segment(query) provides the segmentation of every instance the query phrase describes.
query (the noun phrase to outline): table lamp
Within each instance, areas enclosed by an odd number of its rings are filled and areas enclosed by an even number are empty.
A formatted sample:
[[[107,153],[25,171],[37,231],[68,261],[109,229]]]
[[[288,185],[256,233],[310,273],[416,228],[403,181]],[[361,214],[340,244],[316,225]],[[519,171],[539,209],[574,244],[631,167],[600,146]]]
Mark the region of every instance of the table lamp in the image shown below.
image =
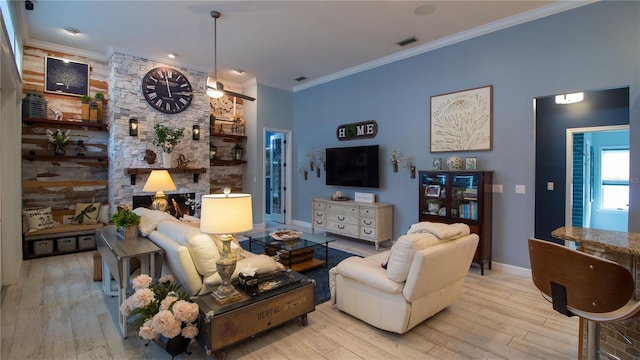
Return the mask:
[[[148,192],[155,192],[154,200],[152,204],[152,209],[164,212],[168,209],[168,203],[164,191],[172,191],[176,190],[176,186],[167,170],[152,170],[143,188],[143,191]]]
[[[201,201],[201,212],[200,231],[204,233],[218,235],[223,245],[222,253],[216,262],[216,269],[222,280],[221,284],[216,291],[212,293],[213,299],[220,304],[226,304],[239,299],[240,294],[231,284],[231,279],[236,267],[236,258],[232,255],[230,246],[235,234],[250,231],[253,227],[251,194],[231,194],[230,190],[226,189],[224,194],[203,195]]]

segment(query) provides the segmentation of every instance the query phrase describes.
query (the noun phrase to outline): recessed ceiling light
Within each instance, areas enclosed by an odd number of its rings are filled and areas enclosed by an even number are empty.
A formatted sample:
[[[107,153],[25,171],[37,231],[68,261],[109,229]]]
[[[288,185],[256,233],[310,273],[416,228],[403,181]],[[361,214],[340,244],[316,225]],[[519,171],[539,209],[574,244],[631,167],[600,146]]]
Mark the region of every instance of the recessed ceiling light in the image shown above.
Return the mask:
[[[410,37],[410,38],[405,39],[401,41],[397,42],[397,45],[401,46],[405,46],[415,42],[418,40],[414,37]]]
[[[64,27],[63,29],[68,33],[72,35],[76,35],[81,33],[81,31],[79,29],[71,27]]]
[[[174,53],[170,53],[169,52],[168,57],[174,59],[172,58],[176,58],[176,55]]]
[[[236,69],[232,71],[235,72],[233,73],[240,75],[244,73],[245,71],[241,69]]]
[[[424,16],[433,14],[436,10],[436,6],[432,4],[426,3],[424,4],[418,5],[418,6],[414,8],[414,14]]]
[[[307,79],[306,77],[302,76],[299,77],[294,79],[294,80],[299,82]]]

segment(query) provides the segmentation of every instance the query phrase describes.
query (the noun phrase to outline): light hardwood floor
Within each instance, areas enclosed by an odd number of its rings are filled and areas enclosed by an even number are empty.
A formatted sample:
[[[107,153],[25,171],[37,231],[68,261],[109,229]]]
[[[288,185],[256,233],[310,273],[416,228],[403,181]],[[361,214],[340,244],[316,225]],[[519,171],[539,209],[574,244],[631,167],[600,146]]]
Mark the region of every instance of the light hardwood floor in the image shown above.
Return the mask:
[[[228,349],[225,353],[227,359],[504,359],[577,359],[577,318],[566,318],[556,313],[535,288],[530,279],[492,271],[480,276],[478,267],[472,267],[466,279],[463,293],[457,302],[402,336],[378,330],[333,308],[327,303],[321,304],[308,317],[309,324],[305,328],[297,320]],[[8,288],[0,310],[1,326],[1,359],[168,359],[172,358],[153,343],[146,347],[130,326],[130,337],[122,341],[117,326],[117,299],[103,296],[99,282],[92,282],[92,251],[25,261],[20,282]],[[376,252],[371,244],[339,238],[333,246],[363,256]],[[190,345],[192,355],[181,354],[175,359],[195,359],[208,358],[198,343]],[[380,251],[388,250],[386,243]]]

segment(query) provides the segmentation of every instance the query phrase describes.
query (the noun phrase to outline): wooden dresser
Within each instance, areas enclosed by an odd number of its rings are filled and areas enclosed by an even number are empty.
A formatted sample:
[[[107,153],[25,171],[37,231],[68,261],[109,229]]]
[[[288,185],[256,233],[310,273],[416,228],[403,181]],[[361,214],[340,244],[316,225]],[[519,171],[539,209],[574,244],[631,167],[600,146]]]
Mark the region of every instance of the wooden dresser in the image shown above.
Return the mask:
[[[328,232],[359,239],[374,242],[377,251],[380,242],[388,240],[392,242],[393,234],[393,204],[356,202],[351,200],[343,201],[336,201],[328,199],[319,199],[312,199],[312,233],[317,229],[321,229]]]

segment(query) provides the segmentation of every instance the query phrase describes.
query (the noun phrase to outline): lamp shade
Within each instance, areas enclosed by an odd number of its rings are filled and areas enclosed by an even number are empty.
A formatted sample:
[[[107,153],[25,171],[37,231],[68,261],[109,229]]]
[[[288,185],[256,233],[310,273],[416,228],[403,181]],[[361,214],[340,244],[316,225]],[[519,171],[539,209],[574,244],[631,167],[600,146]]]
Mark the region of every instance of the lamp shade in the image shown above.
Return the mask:
[[[252,208],[252,200],[250,194],[214,194],[212,195],[203,195],[201,201],[201,212],[200,231],[204,233],[213,234],[235,234],[249,231],[253,229]]]
[[[148,192],[168,191],[172,191],[176,190],[176,186],[167,170],[152,170],[143,188],[143,191]]]

